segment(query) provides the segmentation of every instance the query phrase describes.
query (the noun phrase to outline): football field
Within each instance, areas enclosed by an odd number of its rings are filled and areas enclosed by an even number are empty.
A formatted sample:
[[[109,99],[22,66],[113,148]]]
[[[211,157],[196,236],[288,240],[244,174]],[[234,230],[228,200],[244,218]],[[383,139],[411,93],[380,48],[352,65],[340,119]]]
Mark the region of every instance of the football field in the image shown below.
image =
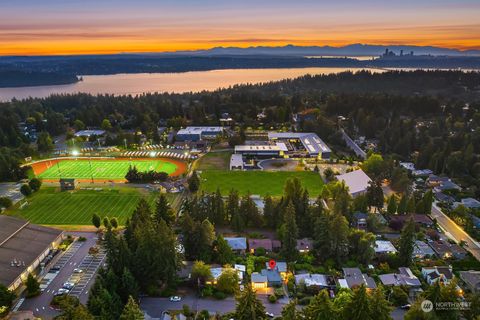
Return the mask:
[[[323,187],[323,182],[319,174],[311,171],[279,171],[275,172],[271,171],[239,171],[217,170],[206,170],[201,173],[200,178],[201,182],[200,189],[209,192],[215,192],[218,186],[222,194],[226,194],[232,189],[236,190],[241,194],[251,194],[263,196],[267,194],[273,196],[282,196],[285,183],[289,178],[299,178],[304,188],[308,189],[310,197],[315,197],[319,195]]]
[[[98,214],[101,218],[108,216],[109,218],[116,217],[120,225],[124,225],[128,216],[129,218],[139,201],[143,196],[152,206],[158,194],[141,189],[125,187],[119,188],[104,188],[85,190],[78,190],[70,192],[62,192],[53,187],[43,187],[27,199],[29,203],[22,208],[13,209],[10,214],[28,219],[31,223],[53,225],[91,225],[91,218],[94,213]]]
[[[46,160],[32,165],[35,175],[40,178],[46,180],[57,180],[60,178],[72,178],[84,180],[92,179],[97,180],[124,180],[126,174],[130,166],[135,166],[139,172],[150,171],[165,172],[171,175],[177,175],[182,173],[185,169],[185,165],[179,161],[167,159],[95,159],[79,158],[75,159]]]

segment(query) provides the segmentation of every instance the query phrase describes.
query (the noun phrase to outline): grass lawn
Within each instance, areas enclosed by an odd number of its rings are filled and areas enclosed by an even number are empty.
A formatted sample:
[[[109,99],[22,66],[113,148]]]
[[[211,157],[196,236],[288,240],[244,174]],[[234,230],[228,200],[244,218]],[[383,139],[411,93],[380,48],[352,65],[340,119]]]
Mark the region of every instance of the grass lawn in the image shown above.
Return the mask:
[[[263,196],[268,194],[274,196],[282,196],[285,183],[287,179],[295,177],[300,179],[304,187],[308,189],[311,197],[316,197],[321,191],[324,183],[318,173],[307,171],[294,171],[296,172],[282,171],[273,172],[269,171],[234,171],[212,170],[208,170],[201,173],[201,190],[209,192],[215,192],[218,186],[223,194],[227,193],[232,189],[238,190],[242,194],[249,193]]]
[[[150,171],[150,170],[167,172],[169,174],[174,173],[177,168],[176,164],[166,161],[157,159],[147,160],[117,160],[94,160],[90,161],[86,159],[78,159],[76,160],[62,160],[55,164],[53,163],[50,165],[46,162],[47,169],[39,174],[38,175],[39,178],[48,179],[68,178],[85,179],[90,179],[93,173],[94,179],[124,179],[130,165],[132,166],[136,166],[139,171]]]
[[[120,225],[124,225],[127,217],[131,216],[133,211],[141,197],[145,197],[152,205],[158,194],[144,190],[129,187],[111,188],[104,188],[100,191],[90,190],[78,190],[70,192],[60,192],[59,188],[49,187],[44,187],[28,198],[29,204],[23,207],[23,209],[17,208],[8,210],[9,214],[27,219],[33,223],[39,224],[56,225],[91,225],[92,214],[97,213],[103,220],[103,216],[114,217],[118,219]]]
[[[228,170],[229,168],[230,159],[232,152],[230,151],[223,151],[221,152],[210,152],[205,155],[201,158],[198,161],[196,169],[201,171],[204,170]]]

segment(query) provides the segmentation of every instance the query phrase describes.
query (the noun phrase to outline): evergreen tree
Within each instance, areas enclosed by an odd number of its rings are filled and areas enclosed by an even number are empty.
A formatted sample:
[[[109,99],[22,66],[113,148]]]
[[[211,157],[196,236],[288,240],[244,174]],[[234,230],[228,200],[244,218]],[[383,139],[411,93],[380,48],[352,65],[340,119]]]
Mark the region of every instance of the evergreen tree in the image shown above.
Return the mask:
[[[170,226],[174,223],[175,219],[175,214],[173,210],[171,208],[167,198],[165,194],[161,193],[156,202],[155,215],[156,220],[158,221],[162,219]]]
[[[298,312],[296,308],[297,303],[296,299],[294,299],[289,301],[289,303],[283,307],[281,314],[281,319],[284,320],[298,320],[299,318]]]
[[[242,218],[239,212],[239,196],[237,191],[233,190],[231,190],[228,197],[226,206],[226,210],[227,218],[229,219],[232,229],[236,231],[242,231],[245,226],[245,223]]]
[[[365,286],[363,284],[354,290],[351,301],[345,306],[343,311],[346,316],[351,320],[369,320],[378,319],[372,317],[369,302],[369,298],[367,294]]]
[[[143,320],[144,318],[143,312],[141,310],[135,300],[132,296],[129,296],[128,301],[123,310],[122,314],[121,314],[119,319],[122,320]]]
[[[397,205],[396,201],[395,196],[396,195],[392,194],[389,199],[388,201],[387,210],[388,215],[394,215],[397,211]]]
[[[191,176],[188,179],[188,187],[190,191],[190,192],[194,193],[198,191],[200,186],[200,180],[196,171],[193,171]]]
[[[16,295],[5,286],[2,284],[0,284],[0,317],[8,313],[16,297]]]
[[[111,226],[109,218],[107,216],[106,217],[105,216],[103,220],[103,224],[105,228],[106,229],[111,229]]]
[[[406,213],[407,209],[408,198],[406,194],[402,195],[402,196],[398,205],[397,212],[398,214],[402,215]]]
[[[348,255],[348,241],[349,229],[348,222],[344,216],[340,214],[333,214],[331,219],[329,222],[329,244],[330,251],[335,259],[336,262],[339,263]]]
[[[383,208],[384,200],[383,191],[380,182],[376,182],[370,181],[368,186],[367,189],[366,195],[369,206],[373,206],[374,207],[379,211]]]
[[[133,297],[134,299],[138,299],[139,295],[139,289],[138,284],[136,280],[133,276],[129,269],[125,268],[124,267],[123,273],[121,277],[121,282],[119,290],[120,299],[121,298],[123,303],[126,303],[129,297]]]
[[[255,293],[252,288],[250,284],[247,284],[243,292],[238,296],[237,301],[234,319],[239,320],[264,320],[268,319],[265,313],[265,308],[260,300],[258,300]]]
[[[212,213],[211,218],[212,222],[217,226],[220,226],[224,224],[226,220],[225,215],[225,207],[221,193],[219,188],[217,188],[216,192],[213,197]]]
[[[392,318],[390,314],[392,310],[389,303],[385,298],[383,287],[379,285],[370,296],[370,308],[371,318],[377,320],[391,320]]]
[[[26,297],[29,298],[36,296],[40,294],[40,285],[37,279],[36,279],[30,272],[25,282],[26,290]]]
[[[295,217],[295,213],[294,208],[292,203],[290,202],[285,209],[284,216],[284,221],[281,232],[282,238],[282,248],[283,254],[285,258],[288,262],[295,261],[298,254],[296,247],[297,244],[298,230]]]
[[[276,218],[275,209],[273,200],[271,196],[268,195],[264,197],[264,203],[263,216],[264,216],[267,227],[274,229],[278,226],[276,224],[277,222],[275,218]]]
[[[415,197],[412,195],[408,201],[406,211],[406,213],[415,213],[416,209],[416,204]]]
[[[118,227],[118,221],[116,217],[112,217],[110,220],[110,224],[113,229],[117,229]]]
[[[424,210],[423,212],[416,212],[419,213],[430,214],[432,210],[433,197],[433,193],[432,190],[428,190],[423,196]]]
[[[410,218],[402,230],[399,242],[399,250],[398,257],[401,265],[408,266],[412,263],[412,256],[414,248],[415,234],[415,224],[413,218]]]
[[[321,290],[311,301],[307,307],[303,310],[304,320],[333,320],[338,318],[337,313],[332,303],[328,294],[327,290]]]
[[[330,216],[328,212],[324,212],[317,218],[315,223],[314,242],[314,247],[316,254],[319,259],[326,260],[331,255],[330,246],[330,232],[329,228],[330,228],[329,222],[330,220]]]
[[[92,223],[97,229],[100,228],[101,223],[101,219],[99,215],[95,214],[93,214],[92,219]]]
[[[214,256],[215,262],[216,262],[222,265],[233,263],[235,259],[235,256],[231,248],[228,244],[228,242],[224,239],[222,235],[218,235],[215,246],[214,251]]]

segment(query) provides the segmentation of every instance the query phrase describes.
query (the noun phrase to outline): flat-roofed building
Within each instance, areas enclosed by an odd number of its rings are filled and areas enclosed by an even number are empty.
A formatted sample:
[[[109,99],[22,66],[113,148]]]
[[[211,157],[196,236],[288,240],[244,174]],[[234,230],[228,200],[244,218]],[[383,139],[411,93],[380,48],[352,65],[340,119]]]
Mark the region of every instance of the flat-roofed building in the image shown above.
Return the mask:
[[[29,273],[33,272],[52,249],[56,248],[63,238],[63,231],[55,229],[32,224],[27,221],[9,216],[0,215],[0,283],[4,285],[11,290],[18,288],[27,277]]]
[[[279,157],[283,156],[286,151],[288,151],[284,144],[275,144],[271,145],[267,144],[259,145],[239,145],[235,146],[235,154],[245,155],[248,156],[252,156]]]
[[[179,130],[176,136],[176,140],[181,141],[197,141],[204,140],[213,139],[222,134],[225,128],[218,126],[190,126],[183,129]]]
[[[232,154],[230,160],[230,170],[243,170],[244,166],[243,157],[241,154]]]
[[[73,134],[77,137],[83,137],[87,138],[91,136],[102,136],[104,135],[106,131],[104,130],[81,130]]]
[[[292,142],[297,141],[303,146],[307,154],[310,156],[318,157],[324,159],[330,159],[331,150],[324,141],[319,138],[317,134],[313,133],[293,132],[269,132],[268,135],[269,140],[274,141],[281,141],[283,140]]]

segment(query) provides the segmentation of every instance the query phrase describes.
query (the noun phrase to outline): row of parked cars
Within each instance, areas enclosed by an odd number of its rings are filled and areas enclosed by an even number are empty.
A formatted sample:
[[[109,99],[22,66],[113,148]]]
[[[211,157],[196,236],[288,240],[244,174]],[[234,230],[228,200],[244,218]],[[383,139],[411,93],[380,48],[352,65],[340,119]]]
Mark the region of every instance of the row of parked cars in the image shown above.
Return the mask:
[[[61,288],[55,293],[55,296],[59,296],[67,294],[74,288],[75,284],[73,281],[68,281],[70,282],[65,282]],[[73,272],[78,274],[83,273],[83,270],[78,268],[74,268]]]

